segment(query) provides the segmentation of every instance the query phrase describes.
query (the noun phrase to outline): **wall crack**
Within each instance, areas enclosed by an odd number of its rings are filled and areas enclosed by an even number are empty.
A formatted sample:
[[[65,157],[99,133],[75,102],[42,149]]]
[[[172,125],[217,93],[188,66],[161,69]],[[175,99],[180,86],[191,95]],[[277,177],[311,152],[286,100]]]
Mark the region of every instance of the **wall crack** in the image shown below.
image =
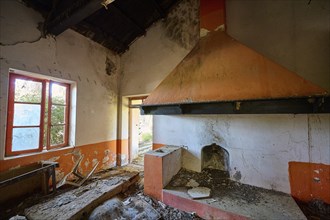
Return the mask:
[[[41,40],[42,36],[41,34],[37,39],[29,41],[25,40],[27,41],[22,40],[24,41],[19,41],[12,43],[8,44],[4,44],[0,42],[0,46],[14,46],[25,43],[35,43]]]

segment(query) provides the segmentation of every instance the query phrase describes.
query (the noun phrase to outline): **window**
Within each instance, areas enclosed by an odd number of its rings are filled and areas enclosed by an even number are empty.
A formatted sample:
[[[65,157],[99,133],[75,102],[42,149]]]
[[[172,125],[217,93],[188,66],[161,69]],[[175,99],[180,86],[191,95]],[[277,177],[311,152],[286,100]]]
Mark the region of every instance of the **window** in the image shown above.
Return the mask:
[[[12,73],[10,73],[9,80],[8,110],[6,144],[6,156],[10,156],[33,152],[39,152],[44,150],[66,146],[68,145],[69,119],[70,84],[55,81],[47,79],[43,79]]]

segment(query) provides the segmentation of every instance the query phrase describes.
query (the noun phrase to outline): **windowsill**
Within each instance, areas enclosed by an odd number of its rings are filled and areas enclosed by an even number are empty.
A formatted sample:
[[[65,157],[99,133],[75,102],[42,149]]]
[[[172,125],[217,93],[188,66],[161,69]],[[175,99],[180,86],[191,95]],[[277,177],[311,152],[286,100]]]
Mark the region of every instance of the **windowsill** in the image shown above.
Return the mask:
[[[9,160],[22,158],[32,156],[40,155],[54,152],[66,150],[70,149],[74,149],[76,147],[74,146],[68,146],[64,147],[58,148],[42,151],[40,152],[36,152],[27,154],[18,155],[14,156],[5,156],[3,160]]]

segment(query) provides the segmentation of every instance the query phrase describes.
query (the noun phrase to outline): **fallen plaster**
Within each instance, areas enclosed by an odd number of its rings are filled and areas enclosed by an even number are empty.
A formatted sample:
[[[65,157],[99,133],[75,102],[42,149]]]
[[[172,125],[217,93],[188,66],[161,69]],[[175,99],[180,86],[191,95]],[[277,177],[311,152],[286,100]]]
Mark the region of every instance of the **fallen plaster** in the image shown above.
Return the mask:
[[[206,198],[210,197],[211,193],[211,192],[210,188],[204,187],[196,187],[191,189],[190,190],[189,188],[187,192],[191,198],[196,199]]]
[[[190,179],[188,183],[185,185],[188,187],[198,187],[199,185],[198,181],[197,183],[196,180],[192,179]]]
[[[103,204],[95,209],[90,215],[89,220],[112,219],[130,219],[139,220],[137,219],[151,220],[160,219],[160,215],[151,205],[144,201],[140,199],[133,198],[133,199],[130,198],[123,202],[119,198],[114,198],[107,201]]]

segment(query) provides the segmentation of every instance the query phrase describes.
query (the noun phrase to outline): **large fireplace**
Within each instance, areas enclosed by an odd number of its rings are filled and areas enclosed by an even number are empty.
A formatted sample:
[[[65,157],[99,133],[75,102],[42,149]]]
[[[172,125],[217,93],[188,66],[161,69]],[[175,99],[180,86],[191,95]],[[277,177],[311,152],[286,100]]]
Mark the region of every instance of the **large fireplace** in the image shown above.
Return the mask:
[[[201,164],[201,168],[202,170],[207,168],[212,169],[214,169],[224,171],[228,173],[229,171],[229,154],[227,150],[218,145],[214,143],[210,145],[208,145],[203,147],[201,151],[201,160],[202,158]]]

